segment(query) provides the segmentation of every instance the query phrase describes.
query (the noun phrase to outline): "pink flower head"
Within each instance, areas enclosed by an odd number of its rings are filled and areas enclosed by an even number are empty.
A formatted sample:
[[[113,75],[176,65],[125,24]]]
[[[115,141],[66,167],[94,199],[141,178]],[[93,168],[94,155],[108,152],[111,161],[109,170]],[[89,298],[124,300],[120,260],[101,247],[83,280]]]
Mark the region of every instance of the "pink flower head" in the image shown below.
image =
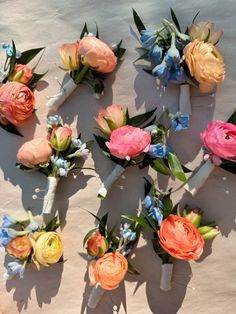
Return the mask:
[[[211,43],[214,45],[217,43],[223,34],[223,31],[217,31],[216,32],[214,23],[212,23],[208,21],[200,21],[200,22],[193,24],[189,28],[189,34],[193,40],[196,39],[197,39]]]
[[[79,58],[78,50],[79,48],[79,44],[77,43],[67,43],[60,46],[59,50],[60,56],[63,62],[65,69],[68,70],[72,71],[74,70],[78,70],[80,65]]]
[[[23,64],[16,64],[14,70],[8,78],[9,81],[14,81],[19,82],[23,84],[27,85],[31,79],[33,75],[33,73],[32,71],[27,65]]]
[[[236,162],[236,126],[230,123],[220,122],[222,121],[212,122],[208,123],[207,127],[200,135],[204,146],[209,150],[215,155],[222,158]]]
[[[139,128],[127,125],[116,129],[113,131],[110,138],[110,142],[106,142],[106,144],[109,149],[111,154],[121,159],[126,159],[128,160],[132,158],[136,157],[143,153],[148,151],[151,141],[151,137],[150,133]]]
[[[53,129],[50,140],[51,144],[51,145],[55,150],[60,151],[65,151],[69,146],[71,142],[72,134],[72,129],[68,127],[64,127],[60,126]]]

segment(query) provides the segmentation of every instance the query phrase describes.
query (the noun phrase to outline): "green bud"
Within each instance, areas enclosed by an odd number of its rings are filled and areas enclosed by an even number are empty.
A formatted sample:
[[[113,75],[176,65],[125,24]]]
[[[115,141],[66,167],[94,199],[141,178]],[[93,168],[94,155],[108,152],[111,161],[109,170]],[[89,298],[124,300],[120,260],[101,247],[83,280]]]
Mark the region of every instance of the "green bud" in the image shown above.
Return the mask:
[[[190,221],[191,221],[193,225],[197,228],[199,227],[202,219],[203,211],[201,209],[197,208],[193,209],[192,209],[189,211],[184,210],[183,214],[183,218],[184,217]]]
[[[207,240],[212,239],[217,236],[220,232],[218,227],[216,226],[217,227],[207,226],[202,226],[198,228],[199,233],[201,234],[204,240]]]

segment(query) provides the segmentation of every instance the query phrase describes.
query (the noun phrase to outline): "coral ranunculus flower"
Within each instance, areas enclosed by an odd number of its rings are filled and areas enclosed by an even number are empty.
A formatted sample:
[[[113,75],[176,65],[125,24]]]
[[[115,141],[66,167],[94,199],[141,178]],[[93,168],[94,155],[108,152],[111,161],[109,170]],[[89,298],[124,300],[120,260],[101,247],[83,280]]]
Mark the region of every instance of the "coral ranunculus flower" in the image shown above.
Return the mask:
[[[159,241],[164,250],[172,256],[179,259],[190,260],[197,260],[201,255],[203,251],[204,240],[195,226],[188,220],[186,218],[170,214],[164,221],[163,221],[158,232]]]
[[[117,58],[109,46],[105,43],[99,39],[93,36],[86,36],[81,39],[79,43],[79,54],[83,59],[85,63],[94,68],[98,71],[103,73],[107,73],[111,72],[115,69],[117,62]]]
[[[150,133],[139,128],[127,125],[116,129],[113,131],[110,138],[110,142],[106,142],[106,144],[109,149],[111,154],[119,158],[128,160],[134,157],[136,157],[143,153],[148,151],[150,146],[151,141],[151,137]]]
[[[202,93],[206,93],[212,91],[215,85],[224,81],[225,75],[225,66],[224,61],[222,56],[215,46],[210,43],[206,43],[197,39],[191,42],[184,48],[184,52],[185,60],[192,76],[200,83],[199,88]]]
[[[29,118],[33,114],[35,106],[35,99],[34,95],[30,89],[22,83],[16,82],[8,82],[0,87],[0,121],[6,124],[10,122],[16,126],[24,125],[25,120]]]
[[[32,249],[32,245],[30,239],[29,241],[29,237],[25,235],[26,236],[18,236],[14,238],[7,244],[6,249],[8,254],[20,259],[24,259],[30,255]]]
[[[123,280],[127,272],[128,268],[128,264],[127,260],[121,253],[117,252],[110,252],[112,253],[107,253],[102,257],[95,261],[91,261],[89,265],[89,276],[91,285],[100,284],[103,289],[107,290],[111,290],[116,289]]]
[[[79,55],[78,51],[79,47],[79,43],[71,43],[69,44],[63,44],[59,49],[60,56],[63,62],[65,69],[68,70],[72,71],[74,70],[78,70],[80,65]]]

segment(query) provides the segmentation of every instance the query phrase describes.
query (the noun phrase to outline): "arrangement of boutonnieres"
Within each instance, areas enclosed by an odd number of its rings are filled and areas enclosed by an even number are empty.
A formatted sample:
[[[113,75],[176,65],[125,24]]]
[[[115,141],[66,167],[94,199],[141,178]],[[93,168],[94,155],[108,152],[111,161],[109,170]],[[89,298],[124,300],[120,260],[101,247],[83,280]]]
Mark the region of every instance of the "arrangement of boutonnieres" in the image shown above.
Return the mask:
[[[106,156],[116,163],[115,167],[108,177],[103,181],[98,193],[98,197],[105,198],[111,186],[121,175],[125,170],[126,167],[138,165],[141,169],[149,165],[158,172],[168,176],[172,175],[183,182],[187,180],[184,172],[189,172],[188,169],[182,166],[178,158],[167,145],[167,139],[171,126],[176,130],[188,127],[188,121],[179,113],[173,116],[166,109],[156,123],[154,114],[156,109],[133,117],[129,116],[128,109],[125,114],[120,105],[113,104],[105,109],[100,109],[98,116],[95,118],[100,130],[107,138],[95,135],[96,141]],[[166,127],[162,121],[165,117],[171,123]]]
[[[157,29],[147,29],[135,10],[133,10],[134,21],[140,34],[140,42],[144,53],[136,61],[142,59],[148,59],[152,65],[149,68],[144,70],[160,80],[160,83],[165,87],[170,83],[178,84],[180,86],[179,103],[179,111],[183,114],[191,115],[191,109],[189,85],[199,86],[200,93],[208,93],[212,91],[216,84],[223,82],[225,77],[225,64],[222,56],[215,46],[219,41],[223,33],[222,31],[216,31],[213,23],[206,21],[194,22],[199,12],[196,14],[190,27],[183,33],[174,11],[171,8],[172,23],[165,19],[161,19],[162,26]]]
[[[203,163],[199,169],[193,175],[184,186],[186,190],[190,192],[194,196],[203,185],[213,170],[214,170],[215,166],[219,166],[224,169],[232,173],[236,174],[236,111],[228,118],[228,122],[218,121],[209,122],[206,129],[200,134],[203,145],[204,159]]]
[[[98,225],[93,229],[88,232],[84,238],[83,243],[87,250],[88,256],[89,258],[88,271],[90,283],[93,287],[89,297],[88,304],[89,308],[95,308],[102,297],[105,291],[109,291],[118,288],[120,283],[124,280],[126,273],[129,272],[132,274],[139,274],[129,260],[129,256],[136,245],[139,238],[141,229],[138,223],[134,223],[130,224],[122,222],[119,229],[115,226],[109,229],[107,225],[108,213],[104,215],[101,219],[93,214],[91,213],[96,218]]]
[[[16,127],[24,125],[27,119],[31,117],[35,110],[35,98],[32,92],[38,81],[47,73],[39,74],[34,72],[36,66],[32,68],[28,66],[28,63],[34,59],[39,53],[46,48],[36,48],[21,52],[16,49],[14,41],[12,41],[12,44],[3,42],[2,47],[6,52],[6,58],[3,71],[0,71],[0,81],[1,85],[0,90],[0,126],[7,131],[14,134],[21,135]]]
[[[45,226],[41,226],[34,220],[30,211],[28,211],[28,219],[23,221],[5,214],[0,229],[0,247],[5,248],[7,256],[15,259],[7,263],[7,272],[3,275],[6,280],[12,279],[17,273],[21,279],[23,277],[26,267],[30,264],[34,264],[39,271],[43,267],[47,267],[60,261],[63,254],[63,244],[59,235],[55,230],[60,226],[57,222],[57,217],[55,217]]]
[[[80,40],[74,43],[63,44],[60,48],[59,51],[63,66],[59,66],[62,70],[69,71],[70,76],[70,80],[63,85],[59,93],[49,98],[49,100],[46,105],[51,111],[56,111],[64,102],[76,88],[81,83],[87,84],[94,91],[95,97],[99,99],[104,93],[104,87],[103,80],[105,79],[105,75],[115,70],[117,63],[122,57],[126,49],[121,47],[122,41],[117,44],[113,44],[109,46],[99,38],[98,27],[95,36],[88,31],[86,22],[80,36]]]
[[[143,202],[143,209],[141,212],[139,217],[135,216],[130,216],[124,215],[123,217],[137,223],[141,226],[149,231],[153,232],[153,248],[157,254],[162,260],[160,287],[163,291],[169,291],[172,287],[173,263],[175,258],[185,260],[198,260],[203,252],[205,240],[212,239],[218,234],[220,233],[218,227],[213,223],[202,223],[203,210],[196,208],[190,210],[184,209],[181,214],[178,208],[178,203],[174,206],[171,199],[171,189],[166,193],[160,192],[149,184],[151,188],[149,193],[145,198]]]
[[[48,134],[47,138],[37,138],[23,144],[19,149],[16,156],[19,162],[17,167],[25,171],[39,171],[46,175],[48,179],[48,182],[43,204],[43,214],[50,214],[52,210],[56,192],[56,189],[60,178],[67,176],[70,171],[78,169],[86,169],[76,166],[76,161],[81,158],[86,159],[88,155],[89,151],[87,147],[87,143],[83,143],[79,137],[72,136],[72,130],[70,127],[63,125],[62,118],[57,115],[54,116],[49,116],[47,120],[48,124]],[[39,193],[40,189],[36,188],[34,192]],[[37,195],[33,194],[33,199],[37,199]]]

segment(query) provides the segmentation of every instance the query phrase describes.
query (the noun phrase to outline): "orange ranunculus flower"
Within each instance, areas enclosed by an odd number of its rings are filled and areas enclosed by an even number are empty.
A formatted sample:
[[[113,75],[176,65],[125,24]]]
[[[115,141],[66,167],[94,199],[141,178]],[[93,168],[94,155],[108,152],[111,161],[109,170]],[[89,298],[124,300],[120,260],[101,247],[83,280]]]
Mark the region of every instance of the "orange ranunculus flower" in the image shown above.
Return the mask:
[[[112,253],[107,253],[102,257],[95,261],[91,261],[88,268],[89,276],[91,285],[100,284],[103,289],[108,290],[112,290],[118,288],[119,284],[123,281],[125,275],[128,269],[128,264],[127,260],[121,253],[117,252],[110,252]]]
[[[103,256],[108,249],[108,245],[106,240],[104,236],[102,236],[98,230],[94,232],[93,232],[91,236],[88,239],[86,243],[86,247],[87,251],[90,256]]]
[[[69,44],[63,44],[59,49],[60,56],[63,62],[65,69],[68,70],[72,71],[74,70],[78,70],[80,65],[78,50],[79,48],[79,43],[73,43]]]
[[[28,119],[32,114],[34,110],[35,104],[35,98],[32,92],[28,87],[21,83],[17,82],[8,82],[0,87],[0,120],[6,124],[10,122],[16,126],[23,125],[26,119]]]
[[[206,43],[197,39],[191,42],[184,48],[184,52],[185,60],[188,66],[191,75],[198,81],[200,85],[199,84],[200,91],[204,93],[212,91],[215,85],[224,81],[225,75],[225,66],[224,61],[222,56],[215,46],[210,43]]]
[[[22,64],[16,64],[14,70],[8,78],[9,81],[14,81],[19,82],[23,84],[27,84],[31,79],[33,75],[33,73],[31,69],[26,65]]]
[[[107,73],[111,72],[115,69],[117,62],[117,58],[111,49],[107,44],[93,36],[85,36],[79,43],[79,55],[84,58],[83,59],[85,63],[94,68],[98,71],[103,73]]]
[[[15,257],[19,259],[24,259],[29,256],[32,250],[32,246],[31,241],[30,241],[28,236],[24,235],[26,236],[18,236],[14,238],[7,244],[6,249],[8,254]]]
[[[176,216],[171,214],[163,221],[158,232],[159,241],[164,250],[172,256],[179,259],[194,260],[198,259],[201,255],[203,251],[204,241],[202,237],[199,233],[197,229],[190,221],[183,217]]]

